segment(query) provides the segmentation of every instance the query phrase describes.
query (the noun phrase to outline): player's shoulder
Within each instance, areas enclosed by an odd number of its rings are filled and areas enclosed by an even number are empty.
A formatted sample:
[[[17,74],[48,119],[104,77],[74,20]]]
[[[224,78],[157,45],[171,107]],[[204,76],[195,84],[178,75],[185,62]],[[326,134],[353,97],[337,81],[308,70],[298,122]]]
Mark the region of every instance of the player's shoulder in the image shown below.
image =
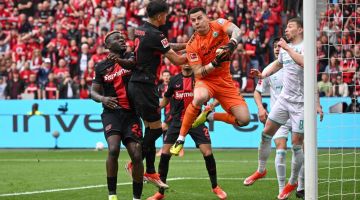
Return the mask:
[[[95,65],[95,71],[97,72],[101,72],[110,67],[114,66],[115,64],[114,62],[107,59],[101,61]]]
[[[221,28],[229,22],[229,21],[223,18],[219,18],[215,20],[212,20],[210,23],[210,25],[211,27],[219,29],[220,28]]]

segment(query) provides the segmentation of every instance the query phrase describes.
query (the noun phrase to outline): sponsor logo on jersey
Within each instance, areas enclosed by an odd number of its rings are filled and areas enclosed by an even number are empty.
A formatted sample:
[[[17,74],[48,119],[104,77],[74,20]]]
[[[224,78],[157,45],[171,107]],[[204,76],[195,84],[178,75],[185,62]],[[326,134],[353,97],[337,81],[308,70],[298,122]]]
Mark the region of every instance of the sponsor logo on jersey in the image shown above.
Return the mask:
[[[190,61],[194,62],[199,60],[198,55],[195,53],[191,53],[189,54],[190,60]]]
[[[113,79],[119,76],[122,76],[130,73],[132,71],[124,69],[123,68],[111,74],[108,74],[104,76],[104,81],[110,81],[115,80]]]
[[[193,98],[194,95],[193,92],[192,92],[176,91],[174,97],[175,99],[180,100],[184,99],[185,98]]]
[[[217,23],[220,23],[218,24],[223,25],[225,22],[225,20],[221,18],[219,19],[217,19]]]
[[[214,38],[218,37],[219,33],[217,32],[213,32],[213,36]]]
[[[167,39],[168,38],[165,38],[161,40],[161,42],[164,48],[165,48],[169,47],[169,43]]]

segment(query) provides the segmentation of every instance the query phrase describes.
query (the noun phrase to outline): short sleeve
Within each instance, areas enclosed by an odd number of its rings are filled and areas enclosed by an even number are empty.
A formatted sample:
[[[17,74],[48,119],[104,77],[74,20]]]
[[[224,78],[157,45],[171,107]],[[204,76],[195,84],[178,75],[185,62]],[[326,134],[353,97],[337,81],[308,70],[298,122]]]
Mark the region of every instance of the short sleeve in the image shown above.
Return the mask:
[[[171,98],[173,96],[174,92],[174,78],[173,76],[170,80],[169,84],[168,85],[167,91],[164,93],[164,97],[169,98]]]
[[[269,91],[270,84],[269,83],[270,78],[268,77],[264,79],[259,79],[256,87],[256,91],[261,92],[259,93],[264,93]]]
[[[103,84],[103,77],[102,77],[100,72],[99,71],[100,66],[97,65],[95,68],[95,75],[92,82],[95,83],[99,84]]]
[[[221,18],[218,19],[214,20],[212,24],[213,24],[213,25],[216,29],[220,29],[224,32],[226,33],[228,28],[233,24],[229,21],[225,19]]]
[[[163,33],[154,33],[152,37],[148,39],[150,43],[150,45],[149,46],[153,48],[155,51],[159,51],[163,54],[167,53],[170,49],[170,45],[167,39]]]

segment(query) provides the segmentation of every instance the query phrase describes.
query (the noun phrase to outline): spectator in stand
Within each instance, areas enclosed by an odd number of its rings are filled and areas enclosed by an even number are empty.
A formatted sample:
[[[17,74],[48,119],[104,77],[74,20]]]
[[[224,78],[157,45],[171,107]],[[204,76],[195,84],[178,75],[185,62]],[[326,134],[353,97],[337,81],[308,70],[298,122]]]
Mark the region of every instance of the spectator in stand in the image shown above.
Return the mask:
[[[10,39],[11,37],[9,32],[3,30],[2,27],[1,22],[0,24],[0,56],[6,52],[10,50]],[[0,4],[0,6],[2,5],[4,4]],[[1,8],[0,11],[1,13]]]
[[[8,82],[5,91],[6,100],[7,99],[21,99],[21,93],[23,93],[24,89],[24,83],[21,79],[20,81],[19,73],[15,71],[12,73],[12,77]]]
[[[55,49],[55,44],[50,42],[47,46],[47,47],[43,49],[42,54],[43,57],[51,59],[50,60],[50,65],[52,69],[53,66],[54,68],[56,64],[57,64],[59,56],[59,54],[56,48]]]
[[[24,91],[24,93],[28,94],[32,94],[35,96],[32,98],[37,99],[41,99],[41,90],[39,85],[36,81],[36,76],[35,74],[31,74],[29,78],[29,82],[26,85]]]
[[[93,60],[89,60],[87,69],[84,74],[84,78],[88,86],[91,86],[93,78],[95,77],[95,69],[94,71],[95,62]]]
[[[238,83],[236,85],[242,86],[240,88],[241,93],[242,92],[245,90],[247,83],[247,77],[246,77],[244,72],[243,71],[240,67],[239,60],[235,59],[233,59],[230,68],[230,72],[232,76],[232,79]]]
[[[65,74],[68,73],[69,73],[69,69],[68,69],[66,61],[64,59],[60,59],[58,63],[58,66],[53,68],[52,71],[54,74],[56,79],[61,80],[64,78],[65,78]]]
[[[125,18],[126,16],[126,11],[127,11],[125,7],[123,2],[120,0],[115,0],[115,5],[112,7],[111,14],[110,22],[116,24],[120,24],[118,23],[125,24],[126,20]]]
[[[342,81],[342,76],[340,75],[339,74],[336,78],[336,82],[333,86],[332,91],[333,89],[333,96],[340,97],[347,97],[349,94],[348,85]]]
[[[38,80],[39,84],[43,86],[48,80],[48,75],[51,71],[51,60],[49,58],[45,58],[44,61],[41,66],[38,72]]]
[[[44,85],[42,91],[42,98],[45,99],[59,99],[59,93],[58,84],[55,80],[54,75],[53,73],[49,73],[48,76],[48,80]]]
[[[90,60],[91,56],[89,53],[89,48],[88,44],[85,43],[81,45],[81,52],[78,57],[78,61],[77,72],[78,72],[77,74],[81,76],[83,75],[88,66],[88,61]]]
[[[26,83],[28,83],[30,78],[30,74],[31,75],[35,73],[31,71],[30,68],[30,62],[28,61],[26,61],[23,67],[21,67],[20,75],[20,79],[24,81]]]
[[[337,77],[337,75],[341,72],[340,70],[339,61],[334,55],[332,56],[331,56],[329,64],[326,67],[324,73],[329,74],[330,74],[330,80],[331,80]]]
[[[5,78],[2,76],[0,76],[0,100],[2,100],[6,99],[5,92],[6,86],[7,86]]]
[[[259,42],[255,35],[254,31],[250,31],[249,34],[249,36],[245,44],[245,51],[247,56],[249,57],[249,61],[247,67],[247,74],[249,74],[251,68],[252,69],[257,69],[261,70],[259,64],[258,54],[257,50],[259,46]],[[257,82],[257,79],[255,79],[255,82]]]
[[[83,78],[80,79],[79,92],[79,98],[82,99],[88,99],[89,97],[89,86],[87,84],[85,79]]]
[[[332,89],[332,85],[330,81],[329,80],[329,75],[325,73],[323,73],[321,77],[322,80],[319,82],[318,83],[319,96],[322,97],[331,97],[332,95],[333,90]]]
[[[353,52],[350,50],[346,50],[345,57],[340,64],[341,70],[343,73],[343,81],[347,83],[348,84],[352,81],[352,77],[353,78],[356,71],[357,71],[358,67],[356,60],[354,59]]]
[[[74,82],[69,73],[70,72],[65,72],[64,78],[62,82],[60,82],[59,89],[59,94],[60,99],[73,99],[78,98],[78,85]]]

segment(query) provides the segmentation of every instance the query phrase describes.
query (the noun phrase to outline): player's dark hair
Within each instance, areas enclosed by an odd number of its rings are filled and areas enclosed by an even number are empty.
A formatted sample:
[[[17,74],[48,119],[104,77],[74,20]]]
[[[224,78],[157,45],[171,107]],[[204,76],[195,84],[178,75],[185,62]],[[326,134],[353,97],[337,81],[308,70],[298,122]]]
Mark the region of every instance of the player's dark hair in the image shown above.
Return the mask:
[[[280,37],[276,37],[273,41],[272,45],[273,44],[274,46],[275,43],[280,41]]]
[[[169,8],[168,4],[163,0],[152,0],[147,6],[146,11],[149,18],[151,18],[160,13],[167,12],[168,12]]]
[[[302,19],[298,17],[295,17],[290,19],[289,18],[288,23],[292,22],[296,23],[299,27],[303,28],[303,23]]]
[[[206,13],[206,12],[205,8],[201,7],[194,7],[196,8],[192,8],[188,13],[188,15],[190,15],[196,13],[200,11],[204,13],[205,15]]]

